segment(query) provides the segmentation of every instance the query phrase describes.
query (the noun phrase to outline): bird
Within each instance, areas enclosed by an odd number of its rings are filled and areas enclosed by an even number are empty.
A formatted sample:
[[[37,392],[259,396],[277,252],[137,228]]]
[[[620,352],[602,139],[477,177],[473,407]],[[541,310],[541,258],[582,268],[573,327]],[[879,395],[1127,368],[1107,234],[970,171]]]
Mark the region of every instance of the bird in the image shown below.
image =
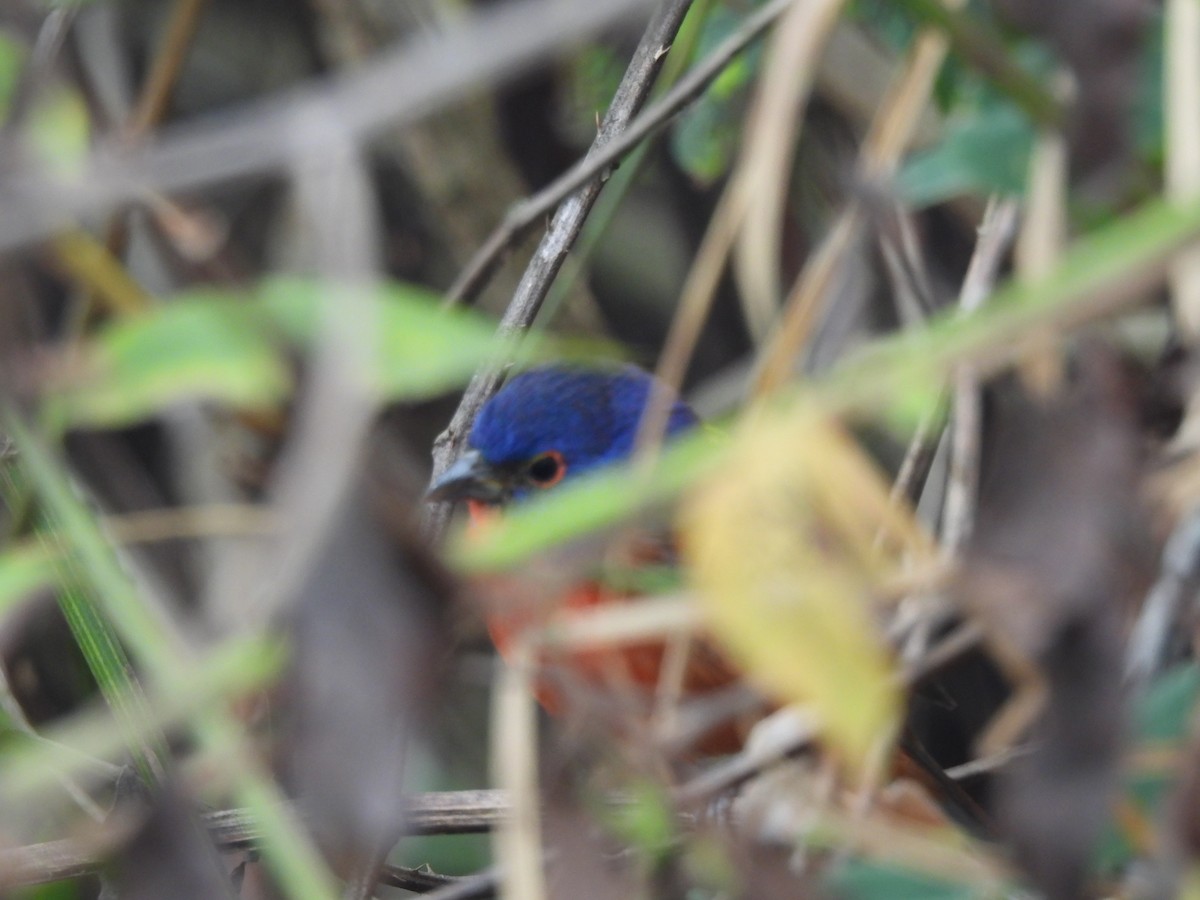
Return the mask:
[[[656,397],[668,404],[663,438],[669,442],[698,428],[702,422],[692,408],[655,376],[633,365],[605,367],[547,364],[517,373],[483,406],[469,434],[465,452],[433,481],[426,495],[432,501],[464,501],[467,505],[473,527],[481,529],[506,509],[632,457],[644,414]],[[644,709],[650,705],[662,671],[665,647],[662,641],[633,643],[610,651],[580,651],[569,656],[565,668],[591,685],[637,691]],[[739,681],[736,673],[706,641],[695,641],[690,649],[682,684],[685,697],[715,695]],[[585,577],[561,592],[556,607],[577,610],[607,603],[636,601],[637,591]],[[674,566],[678,559],[673,539],[646,532],[628,544],[627,561],[633,566]],[[504,657],[520,632],[540,616],[526,609],[495,610],[487,616],[488,632]],[[739,749],[745,728],[729,719],[712,716],[696,744],[709,756]],[[564,705],[561,693],[544,684],[537,694],[543,706],[556,713]]]
[[[482,407],[468,438],[468,449],[429,487],[428,500],[468,500],[475,511],[519,501],[607,465],[626,460],[632,455],[642,417],[656,389],[664,391],[670,403],[665,433],[668,440],[695,427],[700,421],[694,411],[653,376],[631,364],[608,370],[560,365],[534,367],[515,376]]]
[[[643,417],[654,398],[664,398],[668,405],[664,436],[669,442],[702,426],[699,416],[678,395],[651,374],[635,366],[597,367],[548,364],[517,373],[483,406],[469,434],[465,452],[433,481],[425,497],[432,501],[466,501],[474,527],[483,528],[505,509],[610,465],[629,460],[634,453]],[[691,645],[681,685],[685,699],[702,701],[723,693],[734,701],[709,704],[718,713],[704,716],[688,750],[703,758],[738,752],[754,724],[775,707],[755,693],[748,705],[740,674],[706,639],[699,639]],[[651,699],[662,674],[665,646],[659,641],[623,646],[617,650],[577,652],[565,661],[566,667],[595,686],[639,689]],[[921,782],[954,817],[984,832],[986,816],[944,773],[909,727],[905,729],[894,768]],[[559,608],[580,609],[613,602],[636,602],[637,592],[586,579],[573,585],[560,597]],[[504,657],[521,630],[536,622],[538,615],[513,609],[493,611],[487,618],[488,631]],[[635,541],[634,563],[675,565],[679,561],[673,537]],[[538,699],[551,713],[563,711],[563,697],[545,684],[538,690]]]

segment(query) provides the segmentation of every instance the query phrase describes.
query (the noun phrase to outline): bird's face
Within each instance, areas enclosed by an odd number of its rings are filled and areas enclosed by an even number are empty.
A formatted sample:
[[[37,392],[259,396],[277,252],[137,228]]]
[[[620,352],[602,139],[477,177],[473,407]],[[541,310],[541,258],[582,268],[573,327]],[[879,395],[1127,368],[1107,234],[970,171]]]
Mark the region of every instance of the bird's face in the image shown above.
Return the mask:
[[[467,451],[433,483],[427,496],[434,500],[467,500],[494,506],[522,499],[604,465],[628,458],[632,452],[640,421],[656,383],[651,375],[631,366],[608,371],[549,366],[526,371],[510,380],[482,409],[469,438]],[[695,415],[683,402],[674,400],[666,432],[671,436],[697,423]]]

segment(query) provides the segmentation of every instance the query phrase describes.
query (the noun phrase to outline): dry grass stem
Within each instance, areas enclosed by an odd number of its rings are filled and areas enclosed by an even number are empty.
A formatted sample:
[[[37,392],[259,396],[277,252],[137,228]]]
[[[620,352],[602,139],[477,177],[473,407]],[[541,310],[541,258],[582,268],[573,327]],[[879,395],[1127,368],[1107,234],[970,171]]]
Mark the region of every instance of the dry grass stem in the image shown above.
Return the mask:
[[[676,729],[678,706],[684,695],[688,663],[691,655],[693,640],[691,633],[679,631],[669,634],[666,639],[662,665],[655,694],[654,722],[658,734],[668,734]]]
[[[756,100],[750,120],[753,131],[714,212],[680,294],[680,300],[656,368],[656,376],[666,384],[676,389],[682,384],[695,347],[710,311],[720,279],[751,204],[759,199],[768,204],[762,220],[769,223],[767,243],[776,249],[762,248],[778,264],[778,209],[788,179],[786,173],[819,53],[833,25],[840,2],[826,0],[816,3],[806,0],[795,5],[788,20],[796,46],[781,58],[780,81],[791,72],[801,80],[794,84],[781,83],[763,87]],[[639,429],[637,444],[646,460],[661,438],[669,405],[662,400],[649,405]],[[773,130],[767,114],[783,115],[793,123],[793,136]],[[771,178],[761,177],[754,167],[771,165]],[[759,141],[773,141],[769,147],[758,148]]]
[[[538,223],[568,196],[600,176],[646,140],[660,131],[683,109],[698,98],[735,58],[758,39],[796,0],[771,0],[752,14],[714,50],[685,74],[660,98],[629,123],[628,129],[601,145],[597,142],[584,158],[536,194],[516,204],[480,248],[445,295],[447,304],[470,300],[481,288],[482,284],[505,251],[529,228]]]
[[[1200,5],[1190,0],[1166,0],[1164,27],[1165,51],[1164,65],[1165,177],[1167,199],[1183,204],[1194,202],[1200,195],[1200,52]],[[1182,253],[1171,268],[1170,281],[1173,307],[1177,321],[1188,339],[1193,342],[1200,336],[1200,249]]]
[[[950,560],[960,554],[970,536],[975,517],[982,432],[982,407],[977,374],[968,362],[957,367],[953,382],[952,428],[950,434],[950,461],[942,514],[942,551]],[[1015,230],[1018,208],[1017,200],[1002,200],[994,197],[989,201],[983,220],[979,226],[977,243],[960,291],[959,306],[963,313],[968,314],[979,308],[991,292]]]
[[[1036,281],[1046,277],[1055,269],[1065,247],[1067,230],[1068,156],[1066,139],[1061,131],[1043,131],[1038,135],[1030,159],[1024,219],[1017,240],[1014,254],[1017,277],[1027,281]],[[1045,331],[1031,338],[1018,368],[1028,386],[1046,396],[1061,382],[1062,358],[1056,346],[1056,337],[1052,332]]]
[[[540,795],[538,782],[536,708],[533,679],[535,669],[533,648],[528,643],[515,646],[507,664],[503,666],[494,690],[491,759],[495,782],[510,797],[511,813],[495,831],[495,858],[502,861],[499,895],[506,900],[543,900],[546,896],[541,836]]]
[[[176,0],[136,104],[125,126],[123,138],[132,142],[139,140],[161,120],[168,107],[173,90],[185,63],[208,0]]]
[[[759,373],[753,388],[753,395],[761,397],[777,389],[791,374],[795,359],[808,339],[828,292],[839,276],[856,241],[862,218],[859,200],[852,199],[845,206],[820,246],[811,257],[786,301],[777,332],[761,353]],[[900,73],[877,113],[860,152],[860,170],[867,178],[880,179],[891,174],[908,144],[925,107],[935,78],[946,53],[947,41],[940,31],[926,29],[921,32]],[[948,6],[959,6],[959,0],[949,0]]]
[[[772,38],[754,102],[747,116],[743,148],[731,187],[745,216],[737,237],[734,266],[748,326],[757,340],[764,341],[777,314],[781,296],[781,234],[795,151],[809,95],[817,75],[821,55],[841,12],[844,0],[799,0],[781,21]]]
[[[104,521],[105,526],[115,540],[122,543],[147,543],[166,540],[244,535],[264,535],[273,533],[278,527],[278,520],[271,512],[256,504],[228,503],[193,507],[144,510],[108,516]]]
[[[1165,134],[1164,187],[1168,199],[1179,204],[1195,203],[1200,194],[1200,56],[1196,49],[1200,44],[1200,6],[1189,0],[1168,0],[1165,8],[1163,98]],[[1200,247],[1182,251],[1172,264],[1168,277],[1173,313],[1185,340],[1194,344],[1200,337]],[[1200,445],[1200,396],[1193,396],[1188,403],[1184,421],[1177,434],[1176,443],[1180,448],[1192,448]]]
[[[698,632],[703,626],[702,614],[688,594],[639,598],[637,603],[611,604],[559,616],[542,628],[532,639],[537,646],[550,648],[591,649]]]
[[[155,305],[155,299],[145,292],[104,244],[86,232],[78,230],[69,230],[61,233],[54,239],[53,246],[59,262],[71,277],[90,291],[107,311],[119,315],[131,315],[147,311]]]

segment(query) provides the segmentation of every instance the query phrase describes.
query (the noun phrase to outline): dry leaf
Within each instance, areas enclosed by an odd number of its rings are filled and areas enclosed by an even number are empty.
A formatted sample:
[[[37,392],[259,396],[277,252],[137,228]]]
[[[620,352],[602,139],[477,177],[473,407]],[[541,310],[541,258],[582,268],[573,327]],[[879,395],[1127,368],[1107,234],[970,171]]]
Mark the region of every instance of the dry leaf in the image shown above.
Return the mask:
[[[687,502],[682,523],[684,551],[715,638],[749,677],[783,700],[804,702],[820,718],[828,741],[851,766],[861,772],[881,740],[893,735],[902,707],[891,662],[868,602],[880,584],[896,571],[901,549],[918,558],[932,553],[929,543],[905,510],[888,503],[888,490],[874,466],[839,425],[806,411],[756,417],[740,435],[724,466]],[[883,549],[875,546],[874,538],[881,528],[890,540]]]

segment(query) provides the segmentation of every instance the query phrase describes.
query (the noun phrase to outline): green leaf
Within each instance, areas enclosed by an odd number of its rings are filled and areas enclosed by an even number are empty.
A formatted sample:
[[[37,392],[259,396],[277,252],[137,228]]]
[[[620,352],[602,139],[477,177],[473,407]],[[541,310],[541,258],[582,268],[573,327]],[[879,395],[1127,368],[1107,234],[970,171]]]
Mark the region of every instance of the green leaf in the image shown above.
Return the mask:
[[[83,887],[78,879],[71,879],[15,889],[8,895],[11,900],[80,900],[84,895]]]
[[[504,357],[521,364],[540,353],[540,339],[521,340],[519,350],[515,339],[497,338],[495,322],[481,314],[458,308],[442,308],[439,295],[415,285],[392,282],[379,285],[367,297],[367,313],[374,318],[370,328],[374,357],[366,362],[367,376],[383,400],[412,400],[429,398],[465,384],[480,367]],[[265,280],[255,294],[273,323],[298,344],[310,344],[323,326],[321,304],[331,291],[344,290],[336,285],[311,279],[280,277]]]
[[[744,104],[750,85],[758,71],[762,52],[760,45],[756,44],[740,55],[724,69],[704,93],[679,119],[672,131],[670,142],[671,150],[677,162],[690,176],[703,185],[710,185],[727,173],[735,155],[740,138]],[[702,58],[737,28],[743,17],[726,6],[712,10],[706,19],[699,40],[697,58]]]
[[[1187,664],[1164,674],[1153,683],[1147,693],[1138,704],[1135,711],[1135,729],[1139,743],[1181,741],[1188,735],[1192,714],[1200,697],[1200,666]]]
[[[309,347],[326,326],[329,298],[350,289],[311,279],[272,278],[249,290],[225,291],[206,289],[183,293],[148,313],[115,320],[82,346],[80,364],[66,366],[50,408],[70,425],[116,426],[142,419],[169,405],[184,400],[205,400],[237,407],[263,407],[282,402],[292,388],[286,353],[287,346]],[[524,341],[517,355],[513,340],[496,339],[494,322],[468,310],[442,310],[435,295],[416,287],[390,282],[355,298],[372,318],[364,327],[369,353],[360,362],[368,388],[377,392],[381,401],[429,398],[464,384],[476,370],[506,352],[518,359],[528,359],[540,342]]]
[[[290,376],[260,310],[229,298],[173,302],[141,315],[114,320],[83,348],[81,371],[68,373],[69,380],[53,399],[52,410],[70,424],[115,426],[133,422],[173,403],[190,399],[214,400],[236,407],[262,407],[283,400],[290,386]]]
[[[827,878],[827,884],[838,896],[852,900],[977,900],[990,896],[990,893],[970,886],[941,880],[930,875],[897,866],[855,859],[851,859],[833,871]]]
[[[680,119],[671,136],[671,150],[678,164],[700,185],[709,187],[727,173],[736,153],[739,139],[738,119],[728,102],[706,98],[697,102],[691,110]]]
[[[48,503],[38,525],[39,532],[34,538],[41,546],[42,564],[53,567],[59,587],[56,596],[64,617],[96,683],[128,741],[128,747],[138,771],[147,785],[154,785],[164,771],[167,754],[165,737],[150,726],[149,704],[113,626],[100,609],[96,594],[86,589],[87,574],[79,570],[83,560],[59,541],[60,532],[70,528]],[[53,464],[22,422],[6,409],[2,426],[17,452],[0,475],[0,480],[9,503],[23,481],[43,490],[53,475]],[[62,482],[50,489],[62,491],[62,499],[79,503],[70,486]],[[13,580],[18,582],[47,574],[27,571],[22,576],[17,572]],[[38,553],[34,550],[30,555],[36,570]]]
[[[1200,666],[1189,663],[1159,677],[1137,704],[1134,711],[1134,731],[1137,746],[1181,745],[1189,735],[1196,705],[1200,700]],[[1125,787],[1128,800],[1148,818],[1156,818],[1165,799],[1169,796],[1174,777],[1169,771],[1133,772],[1127,777]],[[1134,858],[1136,851],[1118,829],[1110,826],[1101,840],[1096,853],[1096,864],[1103,871],[1114,871]]]
[[[661,858],[673,848],[676,836],[676,821],[673,808],[659,786],[648,782],[636,782],[627,786],[628,795],[618,804],[605,803],[598,812],[621,842],[639,849],[644,854],[652,858]]]
[[[908,161],[897,176],[896,186],[902,197],[914,206],[925,206],[964,194],[1019,194],[1024,188],[1028,160],[1034,137],[1033,126],[1016,107],[1006,104],[996,104],[977,113],[957,116],[949,121],[944,139],[931,150],[919,154]]]

